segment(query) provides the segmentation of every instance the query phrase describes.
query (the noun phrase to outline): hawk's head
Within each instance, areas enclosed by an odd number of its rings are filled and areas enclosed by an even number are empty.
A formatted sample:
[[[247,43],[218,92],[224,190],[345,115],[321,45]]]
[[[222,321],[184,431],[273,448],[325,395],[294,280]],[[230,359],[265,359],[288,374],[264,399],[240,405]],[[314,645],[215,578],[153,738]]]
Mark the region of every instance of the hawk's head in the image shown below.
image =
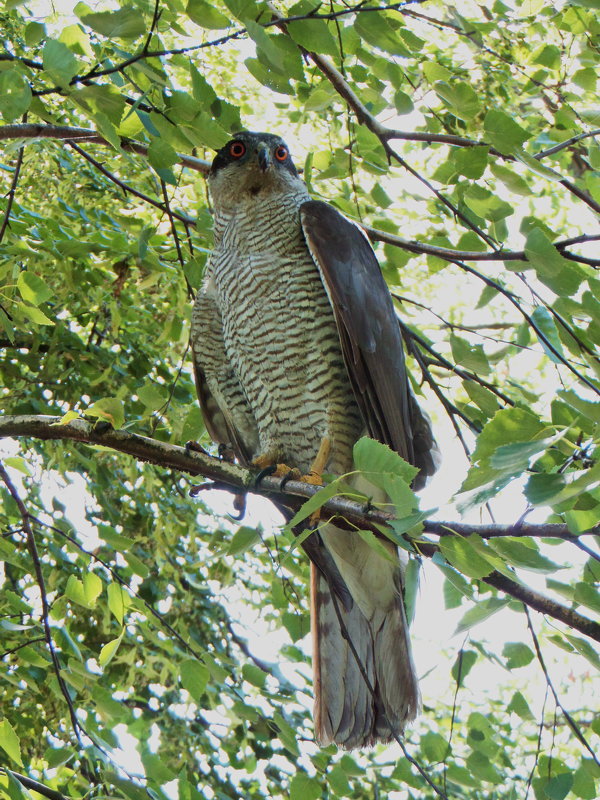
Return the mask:
[[[281,137],[268,133],[243,131],[235,134],[233,139],[216,153],[209,175],[209,183],[213,199],[217,205],[227,205],[273,193],[285,193],[305,186],[299,177],[285,142]]]

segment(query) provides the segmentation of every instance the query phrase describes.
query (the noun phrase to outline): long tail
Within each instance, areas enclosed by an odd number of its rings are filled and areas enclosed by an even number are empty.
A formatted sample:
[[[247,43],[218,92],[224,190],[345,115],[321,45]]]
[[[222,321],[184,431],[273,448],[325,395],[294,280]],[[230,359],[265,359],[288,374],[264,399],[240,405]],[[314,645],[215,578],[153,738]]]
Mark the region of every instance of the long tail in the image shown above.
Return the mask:
[[[356,534],[327,525],[320,530],[322,539],[350,593],[340,597],[320,570],[312,566],[311,607],[314,650],[315,726],[317,740],[322,746],[333,742],[346,749],[369,746],[379,741],[387,742],[402,732],[406,724],[416,716],[419,706],[418,683],[412,658],[408,630],[401,593],[401,566],[396,548],[390,543],[384,543],[390,553],[389,561]]]

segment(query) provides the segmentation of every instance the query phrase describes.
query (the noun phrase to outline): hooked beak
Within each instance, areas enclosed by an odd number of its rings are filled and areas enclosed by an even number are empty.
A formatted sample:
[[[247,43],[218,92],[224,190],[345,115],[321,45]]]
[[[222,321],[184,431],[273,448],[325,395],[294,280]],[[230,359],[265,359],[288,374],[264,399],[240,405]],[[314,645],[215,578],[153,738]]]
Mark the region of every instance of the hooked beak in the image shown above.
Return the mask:
[[[267,171],[270,167],[272,163],[268,146],[264,143],[261,142],[258,146],[257,151],[257,157],[258,163],[260,168],[263,173]]]

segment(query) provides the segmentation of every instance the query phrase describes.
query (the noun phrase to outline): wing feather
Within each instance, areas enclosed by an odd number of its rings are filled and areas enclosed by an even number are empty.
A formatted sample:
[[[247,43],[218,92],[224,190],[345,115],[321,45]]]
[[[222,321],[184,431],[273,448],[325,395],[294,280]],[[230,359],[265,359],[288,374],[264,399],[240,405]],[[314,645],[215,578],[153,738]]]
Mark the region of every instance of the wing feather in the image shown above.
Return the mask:
[[[321,201],[308,201],[301,206],[301,222],[307,244],[321,276],[335,315],[344,358],[352,386],[370,436],[386,444],[411,463],[422,468],[415,485],[422,485],[426,476],[435,470],[435,460],[421,451],[424,447],[435,448],[426,416],[421,413],[409,389],[401,334],[393,302],[376,257],[366,237],[360,229],[331,206]]]

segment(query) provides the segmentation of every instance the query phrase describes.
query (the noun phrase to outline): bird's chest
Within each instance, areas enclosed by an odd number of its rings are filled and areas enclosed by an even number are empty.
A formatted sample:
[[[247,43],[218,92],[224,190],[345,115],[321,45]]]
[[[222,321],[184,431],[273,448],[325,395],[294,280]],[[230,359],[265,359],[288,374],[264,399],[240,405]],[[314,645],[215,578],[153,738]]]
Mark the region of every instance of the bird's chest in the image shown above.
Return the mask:
[[[333,315],[320,277],[303,238],[299,219],[283,219],[263,221],[250,225],[242,221],[233,221],[226,229],[210,260],[210,273],[217,303],[222,315],[226,346],[237,352],[260,351],[266,360],[279,357],[278,336],[291,337],[296,341],[295,348],[302,349],[310,344],[317,323],[310,309],[319,311],[319,322],[334,329]]]

